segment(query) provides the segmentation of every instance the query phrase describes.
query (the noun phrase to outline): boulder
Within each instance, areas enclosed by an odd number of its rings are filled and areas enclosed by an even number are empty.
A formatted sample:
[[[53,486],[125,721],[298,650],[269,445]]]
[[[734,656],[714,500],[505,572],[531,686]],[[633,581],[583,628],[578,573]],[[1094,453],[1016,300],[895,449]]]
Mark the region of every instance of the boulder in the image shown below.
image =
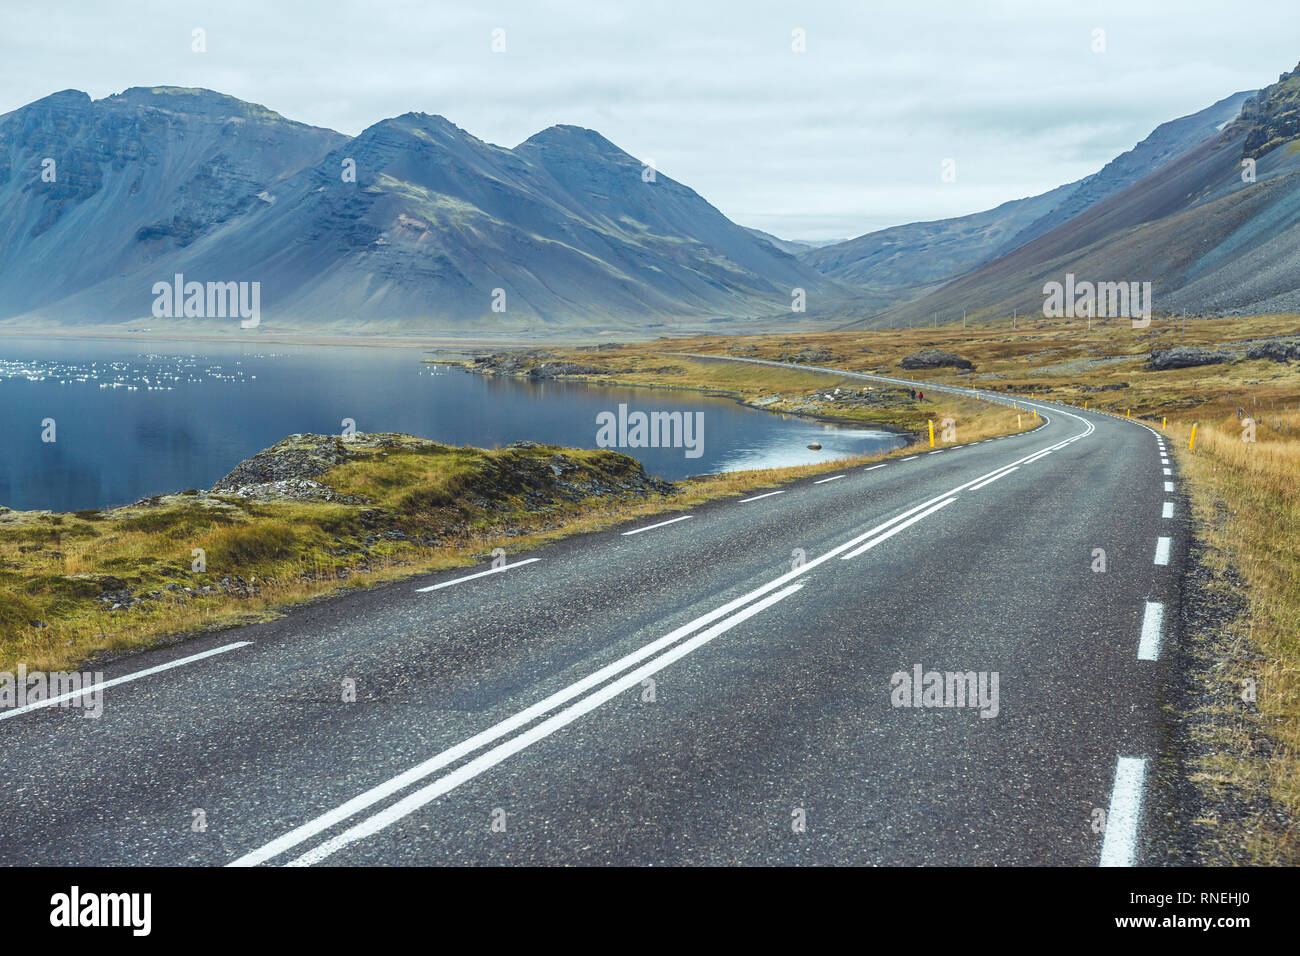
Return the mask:
[[[1247,351],[1245,358],[1255,360],[1268,360],[1276,362],[1300,361],[1300,339],[1283,340],[1279,339],[1253,345]]]
[[[1146,365],[1149,370],[1161,371],[1224,363],[1233,361],[1235,357],[1232,353],[1221,350],[1212,350],[1193,347],[1178,347],[1170,349],[1154,349]]]

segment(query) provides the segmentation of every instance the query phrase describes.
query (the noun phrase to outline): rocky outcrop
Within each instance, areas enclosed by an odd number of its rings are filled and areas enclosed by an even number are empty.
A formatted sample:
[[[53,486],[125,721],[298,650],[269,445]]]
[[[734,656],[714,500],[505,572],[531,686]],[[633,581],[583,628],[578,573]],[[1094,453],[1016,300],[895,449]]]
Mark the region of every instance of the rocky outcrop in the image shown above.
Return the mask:
[[[1170,349],[1156,349],[1152,351],[1146,366],[1148,370],[1161,371],[1232,362],[1235,358],[1232,352],[1222,350],[1214,350],[1192,347],[1177,347]]]
[[[1257,93],[1244,103],[1238,122],[1248,126],[1243,148],[1244,156],[1255,158],[1300,136],[1300,65],[1295,70],[1280,75],[1278,82]]]
[[[910,390],[895,386],[869,387],[857,389],[839,387],[819,391],[807,396],[790,396],[779,393],[750,401],[749,405],[761,409],[807,413],[831,413],[850,408],[868,408],[901,409],[910,407],[914,402]]]
[[[637,459],[611,451],[594,460],[579,459],[565,454],[562,450],[530,441],[520,441],[507,446],[503,455],[489,456],[477,478],[471,479],[456,493],[465,503],[486,509],[509,496],[520,496],[539,507],[594,498],[641,498],[674,493],[675,485],[647,474]],[[269,501],[286,500],[357,504],[371,504],[365,496],[343,495],[317,479],[350,460],[398,449],[409,452],[446,450],[439,443],[396,433],[358,434],[346,437],[309,434],[295,434],[242,462],[212,487],[211,494]]]
[[[1283,340],[1279,339],[1251,345],[1246,352],[1246,358],[1253,360],[1268,360],[1277,362],[1300,361],[1300,339]]]
[[[571,362],[542,362],[528,369],[527,374],[529,378],[538,379],[551,379],[572,376],[583,376],[608,374],[608,369]]]
[[[608,369],[566,361],[552,361],[552,353],[535,349],[526,350],[506,351],[477,356],[471,362],[472,369],[483,374],[526,377],[545,380],[573,376],[583,376],[609,374]]]
[[[809,347],[796,352],[786,352],[778,355],[778,361],[805,364],[822,364],[833,361],[835,357],[831,351],[822,347]]]
[[[357,450],[428,446],[437,444],[391,433],[357,434],[346,437],[306,434],[292,435],[240,463],[212,487],[212,493],[263,500],[319,501],[358,504],[368,503],[365,497],[342,495],[314,479],[349,460]]]
[[[925,369],[935,369],[949,367],[969,371],[975,369],[972,362],[955,354],[936,349],[925,349],[911,354],[903,359],[898,363],[900,368],[912,370]]]

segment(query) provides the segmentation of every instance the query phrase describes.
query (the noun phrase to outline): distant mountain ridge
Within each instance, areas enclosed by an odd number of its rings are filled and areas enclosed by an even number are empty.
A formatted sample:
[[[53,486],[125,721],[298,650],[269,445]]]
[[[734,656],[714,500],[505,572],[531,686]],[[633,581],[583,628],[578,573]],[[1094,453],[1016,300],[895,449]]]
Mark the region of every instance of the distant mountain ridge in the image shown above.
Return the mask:
[[[1129,151],[1115,158],[1096,174],[1033,197],[1010,201],[990,210],[948,220],[914,223],[890,228],[799,254],[802,260],[826,274],[897,302],[911,301],[1010,252],[1079,215],[1186,152],[1235,119],[1251,93],[1243,92],[1227,97],[1204,110],[1161,125]]]
[[[975,319],[1040,308],[1042,284],[1072,272],[1101,281],[1146,280],[1155,287],[1156,310],[1300,311],[1300,66],[1260,92],[1234,94],[1197,113],[1166,123],[1092,176],[967,217],[898,226],[830,245],[789,241],[733,222],[692,190],[637,160],[593,130],[560,124],[541,131],[511,149],[483,142],[440,116],[412,112],[378,122],[353,137],[291,121],[266,108],[212,91],[171,87],[134,88],[100,100],[65,90],[0,116],[0,326],[157,325],[204,331],[191,320],[158,318],[153,289],[178,277],[200,283],[258,283],[266,323],[292,330],[389,333],[457,331],[584,335],[599,332],[770,331],[798,325],[888,326],[965,313]]]
[[[413,112],[377,123],[353,138],[292,122],[269,110],[209,90],[135,89],[99,101],[65,90],[0,118],[0,320],[114,323],[151,318],[152,286],[177,274],[199,281],[258,281],[266,319],[300,328],[557,330],[646,327],[688,317],[693,320],[790,315],[796,289],[813,302],[842,301],[853,292],[733,223],[690,189],[628,155],[593,130],[554,126],[509,149],[482,142],[441,117]],[[54,158],[58,178],[43,182],[41,162]]]
[[[1300,311],[1300,73],[1300,66],[1263,90],[1243,98],[1238,114],[1198,143],[1131,184],[1015,248],[921,298],[858,318],[852,325],[883,326],[916,324],[936,315],[947,321],[964,312],[973,319],[1032,313],[1042,308],[1044,283],[1062,281],[1067,273],[1092,281],[1151,281],[1155,313],[1246,314]]]

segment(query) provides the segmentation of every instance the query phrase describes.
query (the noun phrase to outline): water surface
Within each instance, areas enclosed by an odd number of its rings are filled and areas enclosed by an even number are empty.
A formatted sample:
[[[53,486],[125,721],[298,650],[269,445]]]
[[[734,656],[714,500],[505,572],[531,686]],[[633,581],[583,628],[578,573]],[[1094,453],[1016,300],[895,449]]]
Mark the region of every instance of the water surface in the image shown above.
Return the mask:
[[[242,460],[294,432],[340,433],[347,418],[362,432],[399,431],[451,444],[493,448],[521,439],[586,448],[596,448],[597,415],[626,403],[631,411],[704,412],[702,456],[688,459],[682,449],[625,449],[653,473],[669,479],[722,471],[801,464],[892,448],[903,443],[898,436],[878,430],[833,427],[749,409],[731,401],[692,393],[485,377],[423,362],[431,353],[412,348],[140,342],[85,339],[0,338],[0,424],[9,440],[0,445],[0,503],[14,509],[72,510],[115,506],[156,494],[211,486]],[[42,442],[45,419],[54,419],[56,442]],[[809,451],[809,442],[821,442],[822,451]]]

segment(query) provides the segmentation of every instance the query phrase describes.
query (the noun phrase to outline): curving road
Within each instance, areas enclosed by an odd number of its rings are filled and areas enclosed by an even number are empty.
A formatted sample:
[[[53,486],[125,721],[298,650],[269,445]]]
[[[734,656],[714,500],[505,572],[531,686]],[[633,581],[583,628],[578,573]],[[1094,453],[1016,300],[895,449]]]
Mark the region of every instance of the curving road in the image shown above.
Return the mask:
[[[1036,431],[845,470],[579,537],[511,558],[505,569],[460,569],[315,603],[276,621],[215,634],[115,663],[99,720],[62,706],[0,713],[0,864],[1037,864],[1137,864],[1160,799],[1149,785],[1164,733],[1163,699],[1184,550],[1185,506],[1159,435],[1137,423],[1022,398],[1044,418]]]

